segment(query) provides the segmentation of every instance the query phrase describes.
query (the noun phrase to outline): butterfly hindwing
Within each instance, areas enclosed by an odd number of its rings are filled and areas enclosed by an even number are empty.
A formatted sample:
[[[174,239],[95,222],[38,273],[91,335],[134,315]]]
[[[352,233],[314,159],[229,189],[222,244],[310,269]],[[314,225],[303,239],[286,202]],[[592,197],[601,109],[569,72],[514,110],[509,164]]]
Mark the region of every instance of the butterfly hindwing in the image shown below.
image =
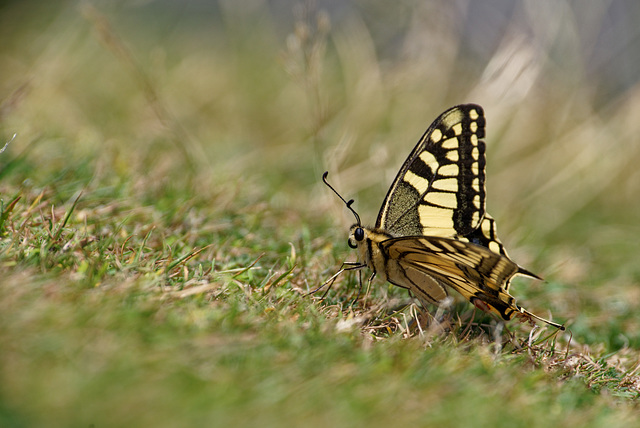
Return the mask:
[[[487,248],[493,252],[501,255],[510,260],[508,255],[504,246],[497,236],[497,228],[495,220],[488,214],[486,212],[480,227],[464,237],[459,238],[460,240],[482,246]],[[537,275],[519,266],[518,268],[517,274],[523,275],[538,279],[543,279]],[[507,279],[504,284],[505,291],[508,291],[510,284],[510,279]]]
[[[441,114],[426,131],[401,168],[387,194],[377,219],[376,226],[395,236],[425,235],[454,237],[467,235],[477,229],[485,214],[485,145],[483,141],[485,130],[485,121],[482,107],[472,104],[455,106]]]
[[[472,302],[477,299],[483,302],[504,319],[511,319],[516,311],[515,301],[504,286],[520,269],[518,265],[506,257],[474,244],[452,239],[436,237],[403,237],[388,239],[380,243],[380,248],[387,260],[385,273],[389,282],[408,288],[420,297],[428,296],[425,300],[432,303],[439,303],[446,294],[446,285],[460,293],[463,297]],[[434,283],[439,285],[444,291],[439,294],[434,293]],[[437,296],[430,300],[430,296]]]

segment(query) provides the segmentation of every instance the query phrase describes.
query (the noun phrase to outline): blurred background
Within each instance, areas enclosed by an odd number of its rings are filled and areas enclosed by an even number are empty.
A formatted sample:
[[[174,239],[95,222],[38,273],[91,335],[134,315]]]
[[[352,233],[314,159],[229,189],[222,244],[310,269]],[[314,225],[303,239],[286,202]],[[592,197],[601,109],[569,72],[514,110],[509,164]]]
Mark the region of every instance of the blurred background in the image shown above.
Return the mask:
[[[18,135],[0,158],[0,189],[15,186],[52,186],[63,204],[81,188],[96,193],[112,188],[109,199],[120,194],[144,204],[162,204],[163,195],[174,194],[238,212],[251,203],[276,211],[287,224],[261,223],[285,243],[304,230],[338,245],[339,254],[346,254],[345,238],[351,215],[321,183],[322,172],[329,169],[332,182],[347,199],[353,197],[364,221],[372,224],[391,180],[419,137],[438,114],[455,104],[471,102],[483,105],[487,119],[487,206],[500,225],[501,236],[515,261],[547,278],[547,283],[517,287],[516,295],[538,296],[557,318],[574,322],[574,332],[586,340],[604,335],[609,346],[640,345],[640,273],[639,254],[640,162],[640,3],[634,0],[549,0],[319,1],[41,1],[0,1],[0,135],[5,142]]]

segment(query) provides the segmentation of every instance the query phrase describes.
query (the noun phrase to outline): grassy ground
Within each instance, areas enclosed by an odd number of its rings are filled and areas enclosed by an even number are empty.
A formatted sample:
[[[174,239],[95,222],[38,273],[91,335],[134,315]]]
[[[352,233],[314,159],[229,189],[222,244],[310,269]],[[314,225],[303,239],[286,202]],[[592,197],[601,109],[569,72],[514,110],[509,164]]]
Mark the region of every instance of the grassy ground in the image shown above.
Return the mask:
[[[640,389],[640,269],[638,251],[640,97],[633,46],[634,10],[550,10],[530,5],[511,9],[457,8],[444,1],[421,6],[376,2],[364,9],[355,5],[294,9],[254,2],[250,8],[223,1],[211,10],[195,2],[94,7],[86,3],[5,3],[1,16],[0,128],[3,142],[18,134],[0,155],[0,426],[8,426],[297,426],[542,426],[589,427],[637,424]],[[562,335],[513,321],[504,326],[460,303],[449,316],[454,326],[448,335],[417,328],[406,292],[376,281],[367,297],[349,306],[358,293],[356,276],[342,275],[323,301],[305,295],[354,256],[345,244],[350,214],[319,181],[327,168],[333,183],[371,223],[395,172],[426,127],[441,111],[462,101],[483,104],[488,122],[488,204],[513,259],[547,279],[543,282],[518,281],[511,289],[525,308],[569,326]]]

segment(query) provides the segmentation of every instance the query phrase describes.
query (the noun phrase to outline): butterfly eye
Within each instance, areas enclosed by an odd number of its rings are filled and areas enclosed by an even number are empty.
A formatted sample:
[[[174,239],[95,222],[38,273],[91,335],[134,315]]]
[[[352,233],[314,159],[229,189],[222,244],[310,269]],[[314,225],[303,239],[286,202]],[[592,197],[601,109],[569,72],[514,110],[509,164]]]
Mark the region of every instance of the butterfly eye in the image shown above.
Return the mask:
[[[356,241],[362,241],[364,238],[364,230],[361,228],[359,227],[355,229],[354,234]]]

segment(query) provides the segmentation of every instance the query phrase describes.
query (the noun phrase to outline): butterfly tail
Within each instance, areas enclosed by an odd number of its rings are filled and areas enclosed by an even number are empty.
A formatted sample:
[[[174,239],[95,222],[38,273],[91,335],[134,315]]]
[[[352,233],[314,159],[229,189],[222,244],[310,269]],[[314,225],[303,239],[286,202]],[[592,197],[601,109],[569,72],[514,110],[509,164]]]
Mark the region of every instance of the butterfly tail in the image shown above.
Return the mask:
[[[565,326],[551,321],[536,315],[531,312],[530,312],[519,306],[517,306],[518,309],[520,313],[519,315],[524,318],[528,320],[536,319],[537,320],[545,323],[562,331],[565,331]]]

